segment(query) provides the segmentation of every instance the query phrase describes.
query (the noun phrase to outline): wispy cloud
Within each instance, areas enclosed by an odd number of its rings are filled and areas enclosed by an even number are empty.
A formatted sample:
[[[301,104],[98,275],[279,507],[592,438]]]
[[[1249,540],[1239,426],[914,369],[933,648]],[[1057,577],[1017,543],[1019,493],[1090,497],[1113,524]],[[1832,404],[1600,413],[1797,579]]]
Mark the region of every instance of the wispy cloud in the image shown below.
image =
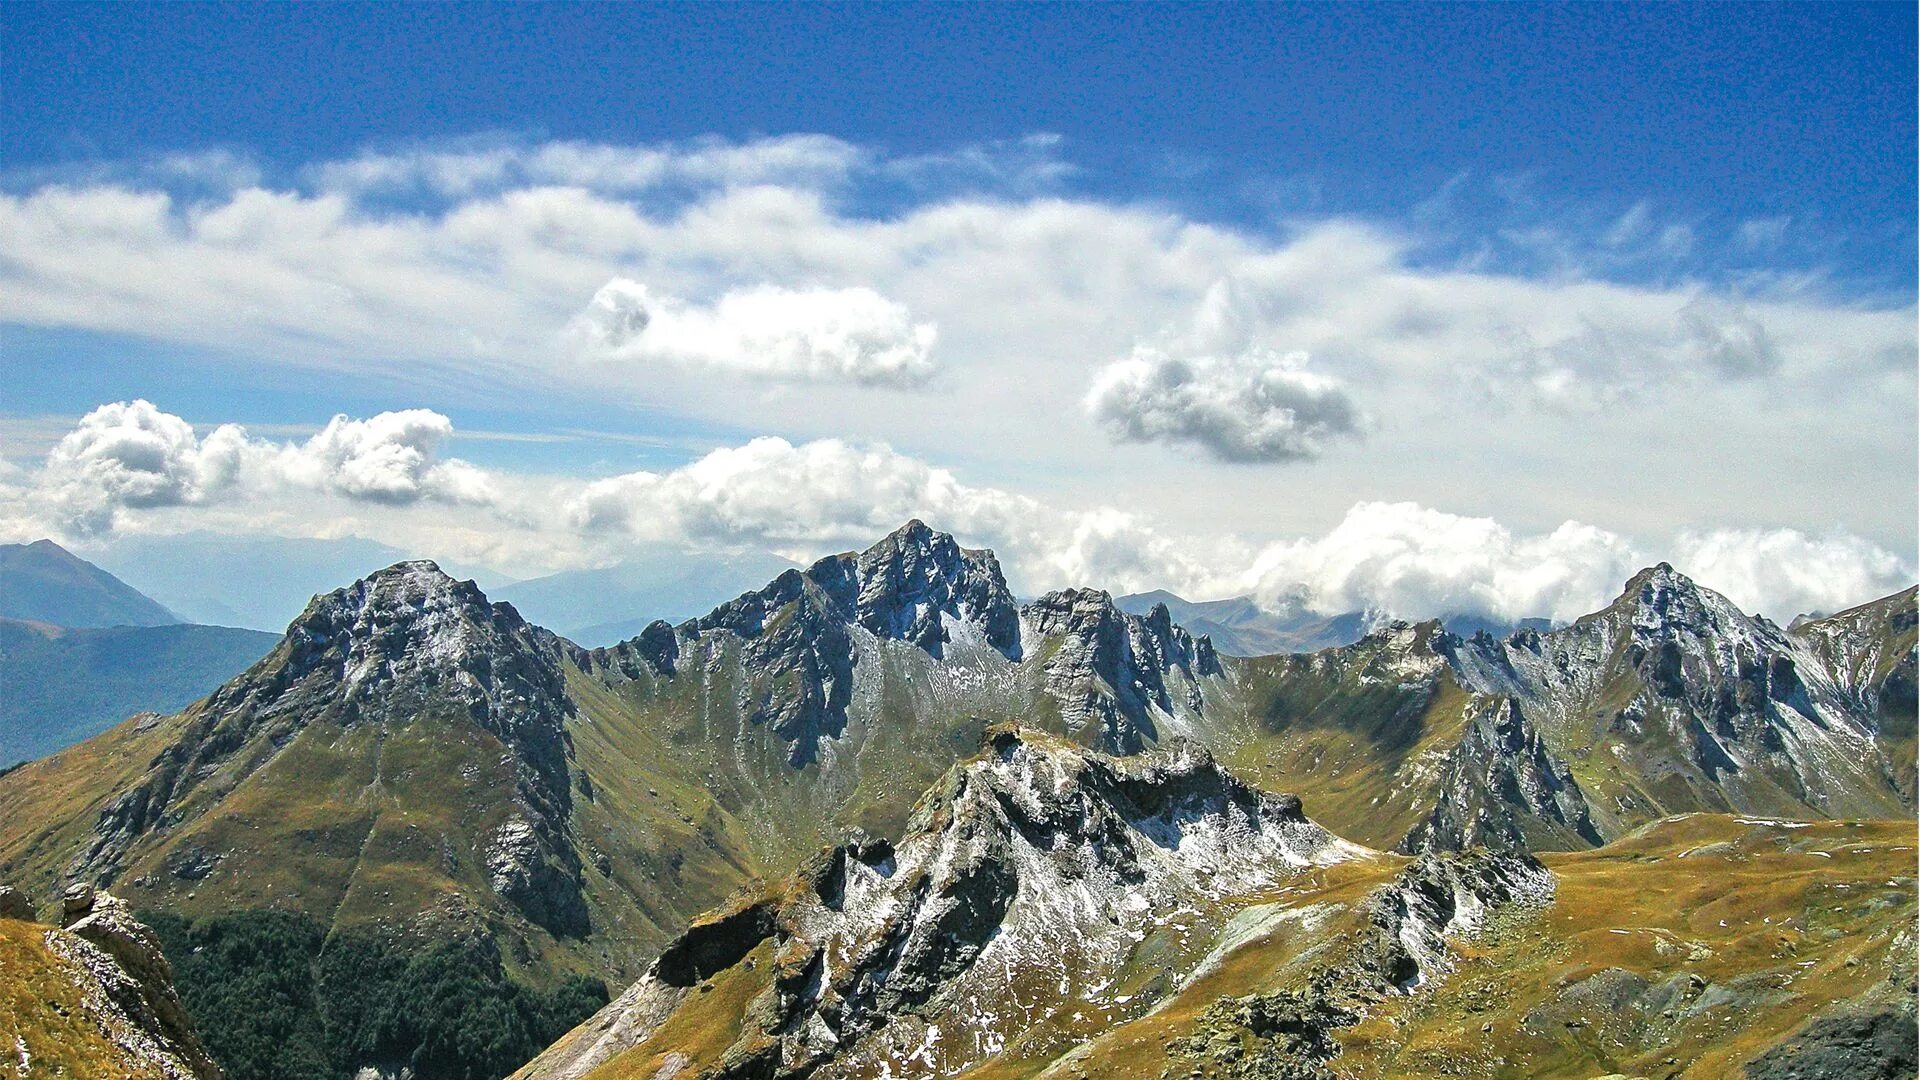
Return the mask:
[[[827,138],[797,137],[625,147],[512,140],[378,150],[285,172],[226,157],[45,180],[11,176],[0,199],[0,321],[171,342],[250,379],[279,367],[319,369],[448,409],[418,389],[452,383],[502,402],[555,401],[538,426],[613,427],[632,415],[635,439],[695,454],[763,432],[801,448],[829,438],[967,466],[1036,497],[1264,536],[1325,529],[1356,499],[1393,503],[1438,490],[1534,523],[1601,516],[1646,536],[1717,520],[1821,530],[1839,521],[1889,544],[1911,534],[1912,472],[1904,465],[1862,468],[1844,489],[1831,476],[1862,461],[1911,463],[1916,337],[1912,300],[1861,299],[1775,259],[1733,285],[1711,276],[1609,274],[1628,259],[1700,260],[1735,240],[1729,226],[1648,209],[1605,245],[1633,204],[1572,212],[1537,179],[1460,177],[1420,220],[1292,217],[1276,232],[1085,191],[1067,163],[1071,146],[1040,138],[908,158]],[[1779,454],[1782,429],[1832,434]],[[1218,461],[1294,460],[1289,471],[1229,468]],[[247,437],[306,442],[315,432],[258,429]],[[1529,240],[1489,239],[1488,221],[1512,225]],[[1277,499],[1247,477],[1294,480]],[[183,515],[230,505],[214,499],[175,507]],[[1502,255],[1521,242],[1538,245],[1533,261]],[[532,556],[548,540],[510,531]],[[601,332],[583,363],[580,328]],[[552,416],[584,400],[577,422]],[[1529,208],[1500,216],[1480,202]],[[1107,539],[1101,551],[1145,550]],[[5,443],[18,460],[32,439]]]

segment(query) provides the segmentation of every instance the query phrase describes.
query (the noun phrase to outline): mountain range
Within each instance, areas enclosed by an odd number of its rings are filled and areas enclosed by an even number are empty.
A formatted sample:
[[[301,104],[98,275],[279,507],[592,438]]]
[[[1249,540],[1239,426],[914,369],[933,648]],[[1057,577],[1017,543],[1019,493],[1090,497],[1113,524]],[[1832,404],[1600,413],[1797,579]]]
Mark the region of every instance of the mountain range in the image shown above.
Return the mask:
[[[1913,914],[1912,880],[1872,911],[1806,907],[1844,885],[1866,900],[1913,840],[1915,636],[1913,590],[1786,631],[1660,564],[1635,575],[1614,603],[1565,627],[1494,634],[1391,621],[1319,652],[1237,657],[1180,624],[1166,601],[1130,613],[1105,592],[1074,588],[1016,602],[994,557],[914,521],[862,552],[830,556],[674,625],[656,620],[618,644],[586,649],[425,562],[402,562],[313,600],[262,659],[181,713],[134,718],[87,742],[0,775],[0,878],[40,895],[76,881],[111,886],[179,953],[222,960],[180,965],[180,992],[211,1052],[238,1075],[502,1075],[586,1020],[531,1066],[529,1075],[918,1075],[984,1068],[980,1075],[1123,1074],[1144,1044],[1160,1068],[1315,1077],[1338,1055],[1386,1054],[1421,987],[1483,985],[1458,973],[1504,948],[1529,982],[1483,984],[1487,1018],[1566,1056],[1568,1076],[1614,1061],[1566,1025],[1616,999],[1659,1016],[1723,996],[1640,1040],[1648,1054],[1748,1064],[1815,1029],[1831,1007],[1869,1020],[1896,1006],[1825,968],[1791,1008],[1752,989],[1777,970],[1761,929],[1710,933],[1705,897],[1637,930],[1653,954],[1615,957],[1599,896],[1633,863],[1679,859],[1731,890],[1757,873],[1794,873],[1795,942],[1818,930],[1880,934],[1848,956],[1897,986],[1912,983],[1911,958],[1882,933]],[[1752,1045],[1726,1039],[1716,1008],[1760,1010]],[[1578,955],[1626,972],[1570,992]],[[1901,821],[1798,834],[1778,821]],[[289,988],[270,1000],[221,993],[238,979]],[[1682,972],[1695,938],[1722,966]]]

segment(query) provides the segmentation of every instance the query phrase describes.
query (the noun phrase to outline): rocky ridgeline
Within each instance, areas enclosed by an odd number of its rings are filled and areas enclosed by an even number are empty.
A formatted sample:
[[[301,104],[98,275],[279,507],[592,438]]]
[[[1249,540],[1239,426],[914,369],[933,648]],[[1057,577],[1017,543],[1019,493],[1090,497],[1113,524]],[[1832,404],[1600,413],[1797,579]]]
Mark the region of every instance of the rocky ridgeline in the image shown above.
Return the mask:
[[[63,929],[46,929],[41,938],[47,950],[60,961],[59,970],[73,988],[74,1000],[17,1000],[21,1008],[54,1010],[67,1020],[74,1019],[74,1004],[84,1021],[92,1024],[118,1057],[113,1067],[130,1075],[160,1076],[172,1080],[217,1080],[223,1073],[204,1048],[176,992],[170,966],[153,931],[133,917],[121,899],[81,882],[66,889],[61,899]],[[0,885],[0,918],[32,922],[35,914],[25,895],[10,887]],[[18,1056],[20,1075],[32,1075],[33,1046],[17,1033],[6,1050]],[[58,1030],[58,1024],[35,1024],[43,1030]]]
[[[1469,704],[1466,734],[1447,754],[1441,766],[1439,794],[1431,810],[1399,846],[1402,851],[1461,851],[1476,847],[1549,850],[1601,844],[1587,801],[1568,764],[1551,753],[1537,727],[1527,718],[1518,701],[1507,697],[1482,697]]]
[[[1679,766],[1696,791],[1720,791],[1704,804],[1710,808],[1795,802],[1832,814],[1884,812],[1898,807],[1875,746],[1876,722],[1860,705],[1864,694],[1848,686],[1806,639],[1744,612],[1663,562],[1633,577],[1615,604],[1555,631],[1523,631],[1501,641],[1482,635],[1441,645],[1462,683],[1479,692],[1511,696],[1533,724],[1573,745],[1612,740],[1638,766],[1666,775]],[[1659,808],[1627,804],[1607,808],[1626,818],[1657,816]]]
[[[710,674],[738,664],[742,709],[750,725],[765,725],[784,741],[790,766],[803,767],[819,760],[822,742],[844,734],[865,642],[902,642],[942,661],[954,647],[986,652],[1009,666],[1029,660],[1043,664],[1042,689],[1057,703],[1067,728],[1110,752],[1135,752],[1161,738],[1164,721],[1204,709],[1201,679],[1221,674],[1219,658],[1206,638],[1195,639],[1173,624],[1164,604],[1142,617],[1120,612],[1107,593],[1081,589],[1051,593],[1023,608],[1015,602],[992,551],[969,550],[916,519],[863,552],[830,556],[675,628],[657,621],[628,643],[592,652],[589,662],[627,678],[674,677],[690,660]]]
[[[987,1059],[1031,1025],[1078,1003],[1057,988],[1112,986],[1145,932],[1179,913],[1197,923],[1224,903],[1334,862],[1373,856],[1308,821],[1296,799],[1259,793],[1224,772],[1203,749],[1186,744],[1135,758],[1112,758],[1050,737],[1002,727],[991,732],[985,756],[955,769],[923,799],[899,845],[861,838],[825,853],[785,886],[705,917],[666,950],[644,978],[524,1073],[533,1077],[578,1077],[646,1039],[701,984],[763,949],[772,984],[751,1002],[740,1037],[726,1053],[721,1076],[805,1076],[832,1060],[837,1070],[946,1074]],[[1151,994],[1104,1003],[1130,1016],[1151,1007]]]
[[[528,624],[507,604],[489,604],[474,583],[456,581],[425,561],[400,563],[312,601],[273,653],[193,708],[186,732],[154,761],[144,778],[101,811],[92,842],[68,867],[73,879],[111,882],[133,842],[152,830],[172,826],[265,766],[302,730],[317,723],[396,728],[426,717],[476,724],[508,746],[515,770],[514,813],[486,844],[485,859],[494,888],[537,923],[561,934],[583,932],[587,913],[579,889],[580,863],[565,835],[571,810],[566,722],[575,710],[564,684],[572,647],[549,632]]]

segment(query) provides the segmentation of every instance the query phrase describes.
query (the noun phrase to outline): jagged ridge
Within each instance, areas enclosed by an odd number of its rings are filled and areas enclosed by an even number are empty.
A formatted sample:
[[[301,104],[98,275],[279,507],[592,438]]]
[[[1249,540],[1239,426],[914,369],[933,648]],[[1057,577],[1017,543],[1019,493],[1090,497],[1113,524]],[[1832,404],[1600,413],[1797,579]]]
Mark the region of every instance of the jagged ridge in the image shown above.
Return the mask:
[[[575,1077],[647,1041],[694,986],[767,947],[771,981],[749,1006],[741,1037],[723,1054],[720,1075],[800,1076],[833,1062],[832,1071],[917,1067],[943,1074],[990,1057],[1033,1024],[1075,1004],[1137,1015],[1153,995],[1100,998],[1099,989],[1113,984],[1146,933],[1174,916],[1196,927],[1220,916],[1223,903],[1289,879],[1308,868],[1370,855],[1307,820],[1297,800],[1258,793],[1223,771],[1203,749],[1186,744],[1140,758],[1116,759],[1039,734],[1002,728],[991,734],[987,755],[954,770],[924,797],[900,845],[859,839],[817,858],[785,887],[706,918],[666,951],[646,977],[524,1074]],[[1086,999],[1063,998],[1056,986],[1085,988]]]

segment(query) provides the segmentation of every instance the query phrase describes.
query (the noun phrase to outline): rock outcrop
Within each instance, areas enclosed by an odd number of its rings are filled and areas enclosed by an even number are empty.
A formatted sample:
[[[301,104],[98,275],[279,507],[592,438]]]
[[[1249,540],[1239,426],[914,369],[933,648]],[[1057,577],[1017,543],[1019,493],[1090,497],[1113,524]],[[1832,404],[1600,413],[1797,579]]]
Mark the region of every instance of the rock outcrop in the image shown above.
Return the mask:
[[[1461,851],[1476,847],[1516,850],[1549,850],[1600,844],[1601,839],[1591,820],[1591,811],[1569,765],[1554,755],[1514,698],[1480,697],[1468,706],[1467,733],[1443,760],[1438,798],[1429,814],[1406,837],[1399,849],[1411,853],[1429,850]]]
[[[1481,936],[1496,919],[1526,914],[1552,903],[1556,888],[1552,874],[1528,855],[1480,851],[1461,853],[1427,852],[1361,903],[1362,928],[1315,951],[1324,958],[1311,963],[1297,987],[1217,1000],[1195,1019],[1192,1033],[1167,1044],[1175,1063],[1193,1065],[1199,1074],[1246,1080],[1332,1080],[1339,1075],[1329,1067],[1341,1051],[1337,1031],[1361,1022],[1381,1001],[1423,992],[1455,970],[1457,944]]]
[[[21,1075],[33,1075],[33,1060],[101,1070],[99,1074],[156,1076],[174,1080],[217,1080],[223,1073],[207,1053],[175,990],[171,968],[151,930],[132,917],[121,899],[83,883],[69,888],[62,897],[64,929],[40,927],[17,915],[0,913],[0,918],[20,920],[7,930],[10,949],[23,932],[43,951],[15,957],[6,976],[33,987],[33,994],[14,997],[13,1005],[46,1013],[12,1016],[14,1031],[6,1052],[18,1058]]]
[[[1122,612],[1105,591],[1072,589],[1046,594],[1023,608],[1022,617],[1033,637],[1046,641],[1044,691],[1056,702],[1068,732],[1094,734],[1087,741],[1109,753],[1136,753],[1168,735],[1193,733],[1191,720],[1206,710],[1202,678],[1221,674],[1220,660],[1206,636],[1196,640],[1172,622],[1167,606],[1158,603],[1143,617]],[[1176,726],[1174,731],[1162,731],[1163,723]]]
[[[1060,988],[1112,986],[1145,934],[1170,918],[1197,925],[1220,912],[1223,903],[1333,863],[1372,856],[1307,820],[1297,800],[1258,793],[1226,773],[1198,746],[1181,745],[1136,758],[1113,758],[1046,736],[1003,727],[991,733],[986,756],[955,769],[923,799],[900,845],[858,838],[817,858],[788,885],[702,920],[668,950],[639,983],[523,1073],[532,1077],[576,1077],[644,1041],[702,983],[764,948],[768,985],[753,1000],[717,1076],[798,1077],[820,1069],[949,1073],[986,1059],[1030,1024],[1077,1003]],[[1120,996],[1105,1006],[1137,1013],[1152,1004],[1153,993]]]

